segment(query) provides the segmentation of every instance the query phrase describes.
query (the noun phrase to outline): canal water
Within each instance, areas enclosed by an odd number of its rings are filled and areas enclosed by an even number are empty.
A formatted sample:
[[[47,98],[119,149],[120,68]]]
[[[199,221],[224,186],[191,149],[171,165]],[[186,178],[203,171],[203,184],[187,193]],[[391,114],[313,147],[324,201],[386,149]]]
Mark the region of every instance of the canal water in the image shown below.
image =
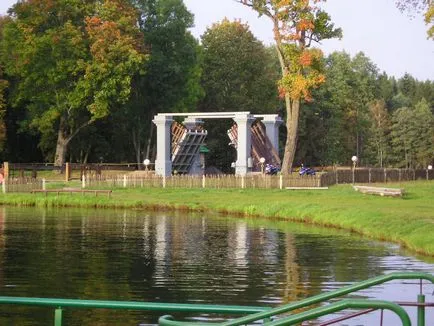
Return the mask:
[[[0,207],[0,284],[2,296],[15,296],[86,299],[264,306],[272,307],[294,301],[393,271],[420,271],[434,273],[434,260],[424,257],[416,257],[394,245],[368,240],[342,231],[316,228],[277,220],[273,221],[215,216],[207,214],[148,213],[142,211],[17,208]],[[155,324],[160,313],[96,310],[67,309],[64,314],[64,325],[138,325]],[[53,309],[16,306],[0,306],[0,325],[50,325],[53,321]],[[395,282],[359,292],[351,297],[383,299],[401,301],[415,301],[420,287],[410,280],[409,282]],[[337,325],[380,325],[380,311],[350,321],[342,322]],[[219,321],[224,317],[201,314],[180,315],[173,314],[178,319]],[[422,287],[428,301],[434,301],[434,285],[427,284]],[[398,319],[386,312],[383,325],[399,325]],[[432,309],[427,314],[427,325],[434,325],[434,315]],[[414,319],[415,308],[408,310]]]

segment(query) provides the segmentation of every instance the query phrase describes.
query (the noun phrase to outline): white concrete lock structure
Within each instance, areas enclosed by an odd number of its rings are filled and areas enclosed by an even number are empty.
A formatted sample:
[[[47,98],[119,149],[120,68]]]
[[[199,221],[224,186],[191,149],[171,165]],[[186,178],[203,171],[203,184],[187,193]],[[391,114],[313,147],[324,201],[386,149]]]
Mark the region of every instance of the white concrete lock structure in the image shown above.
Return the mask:
[[[264,115],[255,115],[255,117],[262,118],[262,122],[264,125],[266,129],[266,133],[271,143],[275,149],[278,154],[279,152],[279,128],[283,123],[283,121],[278,115],[274,114],[266,114]]]
[[[255,120],[254,115],[243,113],[235,114],[233,119],[237,125],[238,140],[237,149],[237,157],[235,169],[235,175],[246,175],[249,169],[248,163],[251,156],[251,128],[252,124]]]
[[[157,154],[155,164],[155,171],[157,175],[166,176],[170,176],[172,173],[171,148],[171,126],[173,122],[172,116],[166,115],[155,115],[153,122],[157,128]]]
[[[278,130],[283,121],[277,114],[253,115],[246,110],[241,112],[225,112],[195,113],[161,113],[155,116],[153,121],[157,128],[157,156],[155,164],[156,175],[168,176],[172,175],[171,147],[171,125],[173,121],[173,117],[186,117],[183,123],[187,129],[191,129],[198,124],[203,123],[202,119],[233,119],[237,125],[238,134],[237,153],[235,172],[238,175],[246,175],[249,169],[248,165],[249,157],[251,160],[251,127],[255,119],[261,119],[265,126],[267,135],[274,148],[278,151],[279,143],[279,134]]]

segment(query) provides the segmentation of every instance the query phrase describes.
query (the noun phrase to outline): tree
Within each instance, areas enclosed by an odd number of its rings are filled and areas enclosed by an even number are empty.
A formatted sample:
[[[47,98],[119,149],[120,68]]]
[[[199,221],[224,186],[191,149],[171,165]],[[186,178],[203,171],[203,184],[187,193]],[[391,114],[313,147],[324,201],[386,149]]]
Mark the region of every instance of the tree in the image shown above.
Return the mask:
[[[189,31],[194,22],[194,17],[187,9],[182,0],[134,0],[134,3],[140,14],[139,26],[145,43],[149,47],[151,55],[145,66],[146,74],[138,76],[134,79],[131,99],[117,117],[122,122],[129,126],[129,133],[128,138],[132,140],[135,152],[136,162],[142,162],[141,153],[144,152],[145,158],[149,158],[154,127],[152,120],[155,114],[162,112],[183,112],[196,110],[197,103],[203,96],[203,91],[200,85],[201,70],[200,65],[200,50],[198,42]]]
[[[297,154],[299,160],[306,161],[304,157],[313,159],[311,164],[342,164],[348,162],[351,156],[356,155],[362,159],[368,135],[369,123],[368,103],[374,99],[377,82],[377,68],[362,52],[353,57],[344,52],[334,52],[325,59],[325,70],[326,82],[319,88],[313,91],[313,96],[318,100],[313,103],[304,105],[309,110],[303,110],[301,117],[299,147],[304,150],[304,156]]]
[[[29,118],[28,126],[36,129],[41,133],[42,139],[52,139],[54,133],[56,140],[54,163],[61,166],[65,160],[68,144],[82,129],[98,120],[107,117],[118,103],[122,103],[129,99],[132,76],[138,72],[147,58],[138,27],[136,10],[127,2],[119,0],[90,1],[82,2],[62,0],[57,1],[36,0],[17,3],[11,10],[13,20],[3,28],[3,63],[7,74],[20,80],[18,86],[12,94],[15,106],[26,106]]]
[[[249,26],[238,21],[231,21],[226,19],[209,27],[202,36],[202,86],[205,92],[205,96],[199,105],[200,111],[217,111],[221,112],[228,111],[251,111],[257,113],[274,113],[278,106],[278,96],[276,86],[276,81],[279,72],[275,68],[275,59],[260,41],[250,31]],[[229,150],[227,137],[222,137],[231,126],[232,122],[227,120],[215,121],[206,121],[206,128],[211,136],[207,142],[210,151],[207,160],[223,171],[230,171],[230,163],[234,161],[235,152]]]
[[[6,91],[8,87],[8,80],[4,79],[3,68],[0,64],[0,152],[3,152],[6,139],[6,128],[5,119],[7,106],[6,97]],[[9,17],[0,17],[0,43],[2,40],[1,33],[5,24],[9,21]]]
[[[311,48],[312,43],[336,37],[340,37],[342,33],[341,29],[337,29],[331,24],[329,15],[316,6],[317,0],[292,0],[288,1],[272,0],[237,0],[242,4],[250,7],[261,15],[265,15],[272,21],[276,48],[281,68],[282,78],[279,83],[280,96],[285,99],[287,137],[282,165],[282,173],[287,175],[292,168],[295,155],[300,111],[301,100],[311,101],[311,90],[319,86],[326,80],[322,72],[322,54],[320,50]]]
[[[410,12],[420,12],[424,11],[424,16],[425,22],[428,27],[428,32],[427,30],[428,38],[434,39],[434,0],[397,0],[397,5],[400,10]]]
[[[265,112],[277,104],[277,93],[275,89],[275,81],[278,76],[271,66],[272,60],[265,47],[251,32],[248,26],[238,21],[230,21],[225,18],[222,22],[214,24],[201,36],[203,52],[202,77],[202,85],[206,95],[201,103],[201,110],[210,111],[244,111]]]
[[[370,148],[374,155],[374,162],[381,167],[384,165],[387,155],[389,148],[388,138],[388,134],[390,130],[390,122],[389,115],[387,110],[385,101],[383,99],[379,100],[375,100],[369,104],[369,108],[371,121],[370,132],[368,142],[368,148]]]
[[[6,105],[5,93],[8,85],[8,83],[6,80],[2,79],[2,73],[0,69],[0,152],[2,152],[4,148],[4,146],[6,139],[6,127],[5,123]]]
[[[426,100],[422,100],[413,108],[401,108],[394,112],[392,119],[392,124],[391,139],[395,156],[395,161],[398,166],[409,168],[425,168],[431,161],[434,154],[434,117],[430,109]]]

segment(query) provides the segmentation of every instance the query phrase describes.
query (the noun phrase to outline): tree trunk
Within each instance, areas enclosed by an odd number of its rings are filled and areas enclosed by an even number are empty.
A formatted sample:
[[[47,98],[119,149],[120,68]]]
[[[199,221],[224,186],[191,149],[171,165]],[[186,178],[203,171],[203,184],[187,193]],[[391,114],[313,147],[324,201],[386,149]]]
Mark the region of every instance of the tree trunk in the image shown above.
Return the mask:
[[[297,138],[300,109],[300,99],[293,100],[292,101],[287,91],[285,97],[285,101],[287,116],[286,120],[287,136],[282,163],[281,171],[284,176],[288,175],[292,169],[294,159],[295,155]],[[274,26],[274,35],[276,43],[275,48],[277,52],[283,78],[288,73],[288,69],[285,63],[283,51],[282,46],[282,41],[281,36],[279,32],[279,23],[278,19],[272,18]]]
[[[145,158],[149,159],[150,152],[152,140],[152,138],[154,130],[154,125],[153,121],[151,121],[150,130],[148,139],[147,143],[146,152]]]
[[[297,137],[299,120],[300,108],[300,100],[290,100],[288,95],[286,96],[287,118],[286,120],[287,136],[284,152],[284,154],[281,171],[283,175],[288,175],[292,168],[296,150]]]
[[[67,126],[65,122],[65,118],[61,116],[59,125],[58,134],[54,164],[56,166],[62,166],[65,162],[66,155],[67,151],[67,147],[70,141],[78,134],[80,130],[92,123],[92,120],[87,121],[85,122],[73,131],[68,131]]]
[[[138,164],[139,169],[141,169],[141,147],[140,134],[140,130],[138,126],[138,129],[133,129],[132,134],[132,139],[135,152],[136,160],[137,166]]]
[[[67,151],[67,146],[69,142],[69,140],[64,134],[62,126],[63,125],[62,121],[59,127],[59,128],[55,155],[54,166],[59,167],[63,166],[65,162],[66,155]]]

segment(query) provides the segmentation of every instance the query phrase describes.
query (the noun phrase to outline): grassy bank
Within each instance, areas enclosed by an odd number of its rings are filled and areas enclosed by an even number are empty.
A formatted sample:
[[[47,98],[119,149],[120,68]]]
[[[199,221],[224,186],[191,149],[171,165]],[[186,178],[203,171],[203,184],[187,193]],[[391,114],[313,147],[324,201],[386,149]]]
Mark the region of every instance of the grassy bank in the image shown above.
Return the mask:
[[[118,208],[130,208],[197,210],[209,210],[248,216],[275,217],[312,224],[343,229],[376,239],[391,241],[423,254],[434,256],[434,182],[419,181],[390,185],[405,188],[406,194],[404,198],[393,198],[364,195],[354,191],[349,185],[336,186],[324,191],[257,190],[223,189],[114,189],[111,199],[103,195],[96,197],[89,194],[83,196],[79,194],[62,194],[58,196],[49,193],[47,197],[43,194],[10,194],[0,195],[0,204],[35,206],[48,206]]]

